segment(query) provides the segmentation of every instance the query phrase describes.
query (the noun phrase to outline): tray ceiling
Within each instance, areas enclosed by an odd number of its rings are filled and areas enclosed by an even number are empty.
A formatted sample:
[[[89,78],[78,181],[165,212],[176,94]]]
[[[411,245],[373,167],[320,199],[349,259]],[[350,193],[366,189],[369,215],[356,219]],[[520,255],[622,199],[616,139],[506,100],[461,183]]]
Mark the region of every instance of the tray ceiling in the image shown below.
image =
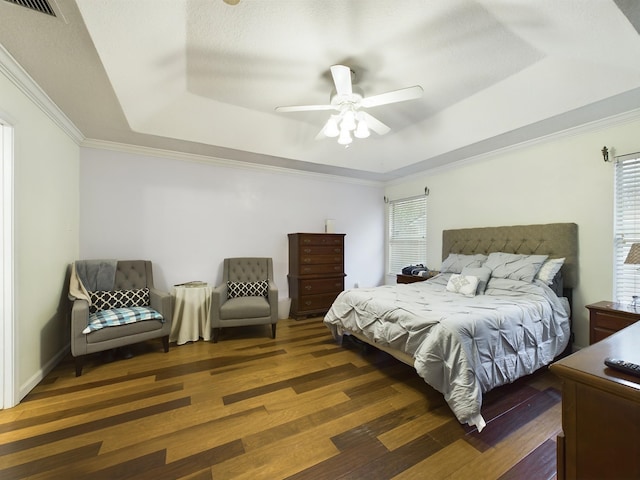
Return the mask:
[[[356,1],[278,0],[241,0],[234,6],[219,0],[49,0],[57,14],[55,18],[8,2],[0,2],[0,42],[88,139],[151,147],[214,157],[375,180],[389,180],[640,108],[640,7],[634,0],[540,0],[525,2],[514,0],[378,0]],[[276,105],[327,104],[332,87],[330,65],[347,64],[354,71],[354,81],[368,96],[413,85],[423,86],[423,98],[368,110],[392,129],[389,134],[355,141],[346,149],[332,139],[315,140],[330,112],[275,113]]]

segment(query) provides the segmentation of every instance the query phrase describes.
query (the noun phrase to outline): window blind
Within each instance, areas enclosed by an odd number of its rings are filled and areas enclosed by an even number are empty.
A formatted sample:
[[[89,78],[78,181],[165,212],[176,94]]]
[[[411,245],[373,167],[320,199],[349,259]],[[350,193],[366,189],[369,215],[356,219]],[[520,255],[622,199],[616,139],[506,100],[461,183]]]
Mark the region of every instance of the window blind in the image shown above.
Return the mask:
[[[616,158],[615,173],[614,242],[614,297],[619,302],[629,304],[633,295],[640,295],[640,265],[628,265],[624,263],[632,243],[640,243],[640,153]]]
[[[427,205],[427,196],[409,198],[391,201],[388,206],[388,274],[394,274],[401,273],[403,267],[415,264],[426,264]]]

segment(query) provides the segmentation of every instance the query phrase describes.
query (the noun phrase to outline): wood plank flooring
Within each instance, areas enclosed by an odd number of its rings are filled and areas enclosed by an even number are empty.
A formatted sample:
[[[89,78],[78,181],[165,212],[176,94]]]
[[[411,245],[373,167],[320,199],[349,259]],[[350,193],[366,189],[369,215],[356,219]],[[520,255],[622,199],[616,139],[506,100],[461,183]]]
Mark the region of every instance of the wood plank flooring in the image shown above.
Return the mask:
[[[412,368],[371,347],[364,353],[357,344],[337,345],[319,317],[300,321],[279,321],[276,340],[271,339],[268,327],[225,329],[218,344],[203,341],[172,347],[165,355],[159,341],[135,345],[135,358],[104,363],[98,354],[87,359],[82,376],[76,379],[71,355],[52,371],[16,408],[0,411],[0,479],[13,479],[271,479],[555,479],[555,439],[561,428],[560,382],[547,369],[486,394],[482,412],[488,424],[482,433],[458,423],[440,393],[427,386]]]

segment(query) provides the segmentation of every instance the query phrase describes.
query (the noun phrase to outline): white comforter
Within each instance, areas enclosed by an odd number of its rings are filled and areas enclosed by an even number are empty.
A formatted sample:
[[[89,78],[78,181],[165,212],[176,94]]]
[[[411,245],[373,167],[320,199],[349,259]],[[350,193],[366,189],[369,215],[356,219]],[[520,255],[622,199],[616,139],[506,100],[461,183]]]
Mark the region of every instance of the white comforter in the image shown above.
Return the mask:
[[[377,344],[396,349],[413,356],[415,369],[424,380],[443,394],[450,407],[460,422],[474,425],[480,430],[486,425],[481,414],[482,394],[495,387],[511,382],[548,364],[565,348],[569,340],[568,301],[559,298],[542,282],[527,283],[515,280],[490,278],[485,294],[469,298],[445,289],[450,274],[441,274],[429,281],[350,290],[340,293],[323,320],[337,340],[346,332],[358,332]]]

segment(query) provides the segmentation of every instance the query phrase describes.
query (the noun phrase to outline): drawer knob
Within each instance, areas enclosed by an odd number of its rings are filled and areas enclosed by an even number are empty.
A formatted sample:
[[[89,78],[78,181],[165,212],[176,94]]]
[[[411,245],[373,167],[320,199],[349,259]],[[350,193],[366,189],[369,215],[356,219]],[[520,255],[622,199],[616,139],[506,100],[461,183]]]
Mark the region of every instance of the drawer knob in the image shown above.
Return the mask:
[[[303,272],[305,273],[309,273],[313,270],[309,267],[305,267],[304,269],[303,267]]]
[[[312,286],[310,285],[306,285],[305,288],[308,292],[309,291],[312,289]]]
[[[311,261],[311,259],[309,258],[304,258],[303,261],[305,263],[310,263]]]
[[[307,306],[311,306],[312,302],[310,301],[306,301],[305,304]]]
[[[309,248],[305,248],[303,251],[308,254],[311,253],[312,250]]]

